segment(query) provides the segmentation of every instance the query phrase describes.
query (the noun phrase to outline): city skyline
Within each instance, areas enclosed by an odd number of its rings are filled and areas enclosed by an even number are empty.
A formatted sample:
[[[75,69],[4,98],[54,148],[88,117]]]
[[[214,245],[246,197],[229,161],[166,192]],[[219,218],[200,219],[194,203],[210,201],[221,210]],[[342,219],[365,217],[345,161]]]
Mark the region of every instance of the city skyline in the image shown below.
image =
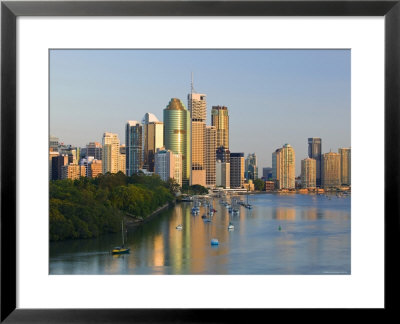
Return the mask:
[[[211,106],[227,106],[229,110],[229,148],[231,152],[256,153],[259,167],[272,167],[271,153],[288,142],[296,151],[296,176],[300,175],[300,161],[307,157],[307,138],[318,137],[322,139],[322,154],[331,151],[337,152],[339,148],[351,147],[350,138],[350,51],[346,50],[166,50],[85,51],[77,50],[61,51],[51,51],[50,70],[50,134],[56,136],[64,143],[82,147],[90,142],[99,141],[104,132],[117,133],[123,145],[124,127],[128,120],[140,120],[148,112],[153,113],[161,122],[163,111],[171,98],[178,97],[188,109],[186,99],[190,91],[192,71],[195,91],[207,95],[207,126],[211,125]],[[126,88],[130,85],[134,86],[130,91]],[[151,64],[153,69],[145,70]]]

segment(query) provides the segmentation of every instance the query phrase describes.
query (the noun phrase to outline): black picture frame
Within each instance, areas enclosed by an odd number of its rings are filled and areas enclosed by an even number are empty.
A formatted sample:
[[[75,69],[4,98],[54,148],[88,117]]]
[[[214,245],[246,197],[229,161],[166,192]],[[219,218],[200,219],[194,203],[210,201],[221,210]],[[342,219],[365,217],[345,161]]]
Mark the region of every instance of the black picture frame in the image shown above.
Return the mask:
[[[196,309],[16,309],[16,237],[16,178],[17,145],[16,136],[16,44],[17,39],[16,20],[18,16],[384,16],[385,22],[385,188],[374,188],[374,190],[385,190],[385,309],[374,309],[379,317],[396,311],[399,277],[395,262],[398,257],[400,218],[400,203],[399,186],[400,182],[399,165],[400,145],[399,140],[400,116],[399,112],[400,94],[400,0],[360,1],[353,0],[345,1],[324,0],[306,1],[285,1],[263,0],[259,1],[122,1],[1,1],[1,8],[1,296],[1,322],[10,323],[107,323],[111,322],[124,323],[172,322],[179,323],[218,322],[233,322],[243,315],[252,323],[258,318],[267,320],[265,312],[276,313],[280,310],[260,309],[215,309],[211,310]],[[310,310],[291,310],[302,316],[308,316]],[[370,319],[372,312],[365,312]],[[332,311],[327,309],[329,313],[335,316]]]

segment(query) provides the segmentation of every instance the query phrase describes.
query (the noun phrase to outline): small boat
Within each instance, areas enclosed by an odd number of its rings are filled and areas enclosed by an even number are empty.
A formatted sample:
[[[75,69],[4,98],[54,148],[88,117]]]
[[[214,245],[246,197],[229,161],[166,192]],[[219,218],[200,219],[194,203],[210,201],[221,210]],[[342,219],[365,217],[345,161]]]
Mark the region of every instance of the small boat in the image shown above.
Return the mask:
[[[228,227],[228,230],[234,230],[234,226],[231,222]]]
[[[219,243],[218,239],[214,238],[212,239],[211,240],[211,245],[219,245]]]
[[[122,222],[122,232],[121,230],[122,236],[122,246],[120,247],[114,247],[111,252],[113,255],[120,254],[126,254],[130,253],[130,248],[125,248],[124,245],[124,235],[123,224],[123,220]]]
[[[112,254],[126,254],[130,253],[130,248],[119,247],[115,247],[112,251]]]
[[[182,224],[178,224],[180,225],[176,226],[177,231],[178,230],[182,230],[183,229],[183,225]]]

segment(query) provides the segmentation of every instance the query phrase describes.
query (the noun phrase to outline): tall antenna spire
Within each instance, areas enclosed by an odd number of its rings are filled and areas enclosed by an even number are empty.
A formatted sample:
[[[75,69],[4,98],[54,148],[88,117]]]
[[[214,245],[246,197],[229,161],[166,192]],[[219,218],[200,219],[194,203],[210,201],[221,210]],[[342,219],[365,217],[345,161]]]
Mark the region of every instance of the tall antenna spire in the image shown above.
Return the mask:
[[[191,72],[191,93],[194,93],[195,92],[193,82],[193,72]]]

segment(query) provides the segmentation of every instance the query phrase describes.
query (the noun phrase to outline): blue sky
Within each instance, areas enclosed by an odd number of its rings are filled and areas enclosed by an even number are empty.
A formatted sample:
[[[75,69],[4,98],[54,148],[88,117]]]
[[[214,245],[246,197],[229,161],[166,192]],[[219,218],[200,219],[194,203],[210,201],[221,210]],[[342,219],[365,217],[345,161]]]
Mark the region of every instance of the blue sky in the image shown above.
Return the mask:
[[[146,112],[152,112],[162,121],[163,111],[171,98],[180,98],[187,107],[187,95],[190,91],[191,73],[194,73],[194,87],[196,91],[207,95],[207,125],[211,125],[211,109],[214,104],[228,106],[230,118],[230,152],[257,153],[260,177],[263,167],[270,166],[272,152],[287,142],[294,147],[296,155],[296,175],[300,175],[300,161],[307,156],[307,137],[322,137],[322,152],[336,151],[341,147],[350,147],[351,110],[350,106],[351,58],[350,50],[51,50],[50,55],[50,133],[65,143],[83,147],[91,141],[101,142],[102,135],[105,131],[118,133],[122,144],[124,140],[124,127],[127,120],[141,120]]]

